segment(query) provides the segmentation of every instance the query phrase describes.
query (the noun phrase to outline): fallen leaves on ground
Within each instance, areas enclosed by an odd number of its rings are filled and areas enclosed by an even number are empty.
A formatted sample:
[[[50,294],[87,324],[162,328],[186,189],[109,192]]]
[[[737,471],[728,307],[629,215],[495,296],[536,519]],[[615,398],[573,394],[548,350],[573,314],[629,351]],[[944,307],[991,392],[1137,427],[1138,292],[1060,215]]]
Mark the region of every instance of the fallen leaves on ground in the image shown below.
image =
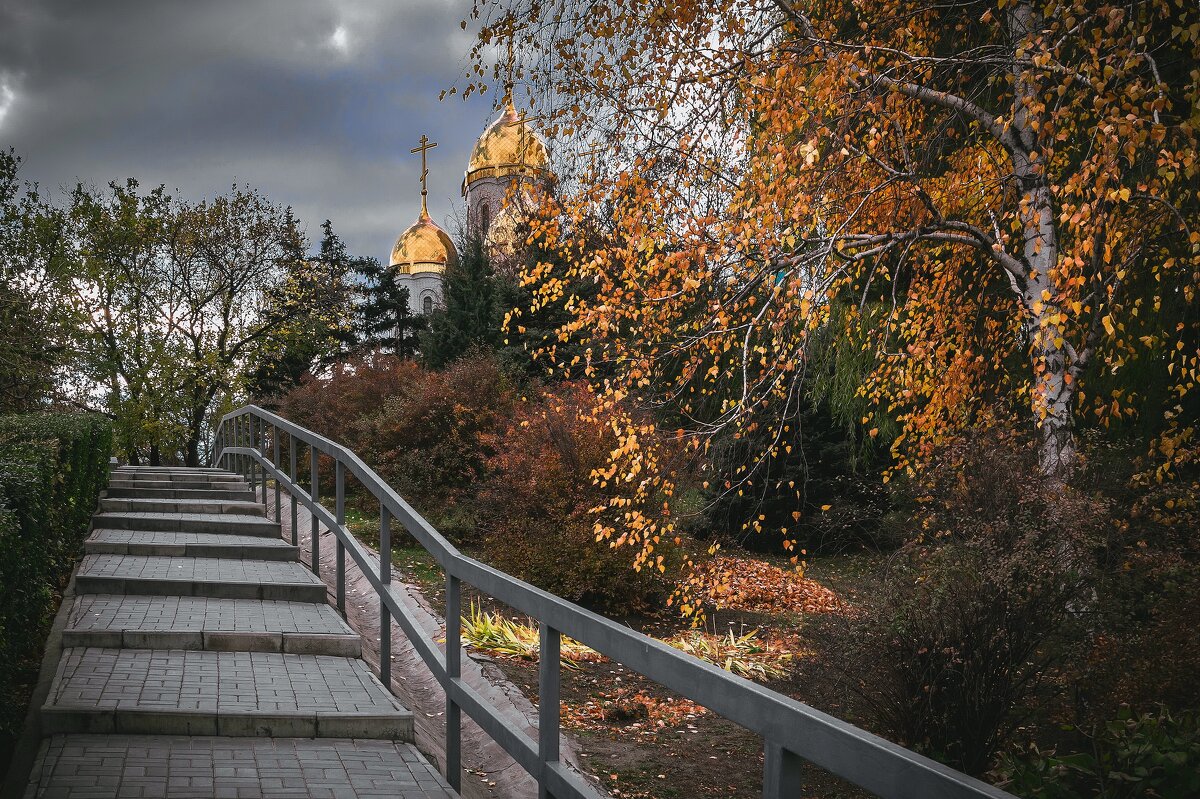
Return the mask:
[[[629,692],[619,689],[613,693],[599,693],[576,707],[564,702],[562,706],[562,719],[564,726],[574,729],[618,731],[641,738],[655,737],[662,729],[684,726],[693,732],[695,728],[690,722],[709,712],[702,706],[682,698],[657,698],[643,691]]]
[[[699,567],[698,574],[704,584],[705,598],[719,609],[772,613],[798,612],[813,613],[835,612],[847,609],[846,603],[831,590],[790,570],[777,567],[760,560],[727,556],[721,556]]]

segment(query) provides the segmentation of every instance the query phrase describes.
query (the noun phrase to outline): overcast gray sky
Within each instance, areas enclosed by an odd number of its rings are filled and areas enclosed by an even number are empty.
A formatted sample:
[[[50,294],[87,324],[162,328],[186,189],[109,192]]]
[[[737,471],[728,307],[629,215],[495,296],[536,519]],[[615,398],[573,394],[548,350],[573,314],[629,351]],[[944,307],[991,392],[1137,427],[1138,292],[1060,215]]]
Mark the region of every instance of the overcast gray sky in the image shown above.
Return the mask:
[[[415,219],[419,208],[419,158],[409,153],[424,132],[440,146],[430,151],[430,209],[436,220],[451,223],[461,204],[459,186],[472,144],[492,116],[492,96],[438,99],[463,74],[470,37],[458,24],[469,10],[469,0],[0,0],[0,148],[14,147],[24,161],[22,176],[49,189],[135,177],[147,188],[162,183],[181,196],[199,198],[224,192],[235,182],[260,188],[273,202],[292,205],[313,238],[328,217],[354,253],[386,259],[398,233]]]

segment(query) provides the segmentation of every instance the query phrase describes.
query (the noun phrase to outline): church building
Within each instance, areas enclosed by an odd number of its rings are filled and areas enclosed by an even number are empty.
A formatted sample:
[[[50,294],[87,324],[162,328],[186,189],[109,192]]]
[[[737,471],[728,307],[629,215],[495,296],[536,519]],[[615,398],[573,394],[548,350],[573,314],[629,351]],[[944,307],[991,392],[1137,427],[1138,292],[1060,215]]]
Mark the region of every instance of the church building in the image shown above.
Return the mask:
[[[522,114],[518,114],[509,98],[502,113],[482,134],[472,150],[462,184],[462,195],[466,203],[466,220],[469,235],[482,237],[485,251],[494,261],[501,261],[515,250],[514,235],[523,216],[531,206],[536,191],[552,177],[548,167],[548,151],[544,141]],[[446,269],[457,262],[458,254],[450,237],[428,214],[425,157],[428,149],[436,145],[423,136],[420,146],[411,151],[422,155],[421,211],[416,222],[399,235],[388,263],[397,286],[408,288],[410,313],[428,314],[441,305],[443,277]]]

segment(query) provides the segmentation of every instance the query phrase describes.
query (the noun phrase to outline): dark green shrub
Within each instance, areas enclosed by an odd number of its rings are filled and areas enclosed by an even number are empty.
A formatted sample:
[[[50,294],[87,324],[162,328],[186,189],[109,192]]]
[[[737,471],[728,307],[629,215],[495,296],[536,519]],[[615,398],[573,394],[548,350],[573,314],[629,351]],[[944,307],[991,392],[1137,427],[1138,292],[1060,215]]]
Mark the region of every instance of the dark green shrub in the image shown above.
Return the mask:
[[[780,552],[787,537],[809,552],[836,552],[880,544],[877,526],[887,506],[878,477],[856,471],[855,443],[834,420],[827,407],[804,405],[789,422],[790,437],[775,457],[760,459],[758,454],[771,449],[771,434],[765,428],[716,438],[712,451],[705,517],[707,524],[718,537],[751,550]]]
[[[990,767],[994,754],[1018,722],[1029,697],[1074,631],[1092,600],[1091,551],[1105,524],[1112,524],[1104,505],[1065,486],[1050,485],[1037,476],[1036,450],[1008,433],[993,429],[952,446],[938,463],[909,486],[921,510],[911,520],[912,539],[893,559],[881,591],[871,598],[851,637],[853,651],[849,667],[870,714],[892,737],[970,774],[980,775]]]
[[[53,596],[78,558],[99,493],[107,481],[108,462],[112,446],[111,426],[103,417],[81,414],[31,414],[0,417],[0,583],[5,593],[0,610],[0,739],[18,732],[24,715],[28,686],[33,680],[53,607]]]
[[[1085,744],[1079,752],[1059,756],[1056,750],[1041,751],[1035,746],[1004,758],[999,771],[1003,787],[1017,795],[1034,799],[1080,799],[1084,797],[1102,797],[1106,799],[1133,799],[1143,797],[1161,799],[1189,799],[1200,795],[1200,721],[1194,711],[1173,715],[1162,705],[1154,712],[1136,714],[1126,705],[1113,720],[1088,733],[1078,730]]]

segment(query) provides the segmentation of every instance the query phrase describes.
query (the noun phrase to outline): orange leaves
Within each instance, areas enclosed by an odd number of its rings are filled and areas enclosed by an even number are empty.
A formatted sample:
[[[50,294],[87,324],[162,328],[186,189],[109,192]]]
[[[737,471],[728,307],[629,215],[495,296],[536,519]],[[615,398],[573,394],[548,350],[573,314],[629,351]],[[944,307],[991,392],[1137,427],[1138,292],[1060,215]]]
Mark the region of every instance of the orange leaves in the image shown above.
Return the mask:
[[[686,724],[707,713],[707,708],[682,698],[660,698],[641,691],[626,691],[619,689],[613,692],[600,692],[578,705],[563,704],[563,724],[569,728],[595,731],[617,727],[624,734],[644,738],[653,737],[662,729]]]
[[[1196,387],[1195,371],[1171,348],[1196,338],[1198,321],[1180,312],[1180,298],[1193,305],[1200,276],[1200,233],[1189,241],[1180,220],[1194,216],[1200,172],[1196,154],[1196,75],[1162,65],[1200,61],[1200,14],[1193,4],[1145,3],[1135,15],[1116,7],[1094,26],[1095,3],[1067,0],[1028,30],[1011,30],[1013,15],[899,0],[856,5],[859,29],[845,25],[845,5],[825,2],[780,5],[739,0],[680,4],[598,4],[593,16],[573,14],[564,1],[499,0],[483,23],[489,34],[552,56],[528,76],[536,101],[554,102],[555,122],[611,149],[599,174],[565,174],[553,207],[531,235],[567,265],[565,276],[536,264],[523,276],[536,308],[559,304],[570,314],[557,335],[587,341],[586,372],[597,380],[598,401],[659,410],[685,421],[660,432],[619,423],[609,463],[593,475],[603,489],[629,488],[631,493],[603,505],[597,535],[640,551],[639,566],[655,566],[649,545],[670,527],[674,486],[663,445],[703,447],[704,438],[725,432],[738,440],[757,423],[770,428],[792,396],[810,391],[835,392],[868,443],[892,448],[895,470],[907,473],[994,403],[1025,405],[1033,417],[1067,425],[1077,396],[1098,373],[1123,378],[1137,362],[1184,398]],[[1139,402],[1088,392],[1102,417],[1130,414]],[[562,371],[549,345],[539,354],[550,371]],[[787,451],[789,440],[764,445],[762,455]],[[787,47],[763,35],[778,24]],[[841,384],[818,376],[833,362]],[[567,300],[571,281],[589,289]]]
[[[835,612],[845,609],[846,605],[834,592],[814,581],[801,577],[795,570],[785,570],[758,560],[723,556],[714,559],[697,569],[697,576],[703,586],[703,597],[718,608],[770,613],[788,613],[801,612],[812,613]]]

